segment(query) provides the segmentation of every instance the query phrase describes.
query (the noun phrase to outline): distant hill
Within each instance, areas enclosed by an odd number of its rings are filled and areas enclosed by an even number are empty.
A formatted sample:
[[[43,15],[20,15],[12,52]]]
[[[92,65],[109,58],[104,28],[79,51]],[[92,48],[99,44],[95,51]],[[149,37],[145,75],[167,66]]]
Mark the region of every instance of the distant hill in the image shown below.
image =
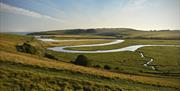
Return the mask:
[[[95,29],[77,29],[61,30],[54,30],[50,31],[38,32],[31,33],[28,35],[90,35],[111,36],[118,38],[131,39],[180,39],[180,31],[178,30],[155,30],[145,31],[139,30],[128,28],[97,28]]]
[[[36,35],[40,34],[47,35],[45,34],[50,35],[54,35],[65,34],[69,35],[67,34],[71,35],[76,34],[80,35],[78,34],[94,34],[109,33],[117,33],[125,31],[137,31],[135,29],[125,28],[98,28],[94,29],[74,29],[60,30],[54,30],[50,31],[38,32],[30,33],[30,35]]]

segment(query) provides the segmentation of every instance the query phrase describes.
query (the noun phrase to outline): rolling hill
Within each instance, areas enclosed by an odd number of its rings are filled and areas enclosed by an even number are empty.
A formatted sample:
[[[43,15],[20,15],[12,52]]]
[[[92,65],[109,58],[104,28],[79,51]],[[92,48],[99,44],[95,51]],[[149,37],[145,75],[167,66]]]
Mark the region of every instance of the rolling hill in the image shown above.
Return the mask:
[[[46,56],[45,57],[46,51],[45,49],[47,45],[43,42],[36,39],[31,36],[25,36],[9,34],[2,34],[1,32],[0,37],[0,89],[3,91],[22,91],[20,90],[30,91],[34,90],[35,91],[73,91],[127,91],[131,90],[142,91],[146,90],[147,91],[162,91],[166,90],[173,91],[178,91],[180,88],[179,82],[179,78],[160,77],[154,76],[119,73],[107,70],[91,67],[86,67],[72,64],[68,62],[64,62],[60,60],[53,59]],[[18,51],[16,45],[24,45],[26,42],[31,48],[36,48],[36,51],[32,53],[28,51],[22,52]],[[24,46],[24,50],[28,50]]]
[[[157,30],[145,31],[133,29],[127,28],[99,28],[95,29],[77,29],[61,30],[48,31],[42,32],[36,32],[28,34],[30,35],[83,35],[104,36],[111,36],[116,38],[133,39],[180,39],[180,31],[178,30]]]

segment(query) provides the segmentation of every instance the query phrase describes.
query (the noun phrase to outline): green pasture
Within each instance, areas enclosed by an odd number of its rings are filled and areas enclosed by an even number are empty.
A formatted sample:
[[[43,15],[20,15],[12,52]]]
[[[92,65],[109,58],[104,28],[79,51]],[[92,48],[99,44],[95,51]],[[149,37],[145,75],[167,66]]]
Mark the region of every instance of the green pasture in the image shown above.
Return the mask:
[[[146,45],[150,44],[155,45],[180,45],[180,41],[178,40],[156,40],[142,39],[126,39],[124,42],[116,44],[104,46],[100,46],[88,47],[76,47],[72,48],[74,47],[70,48],[66,48],[64,49],[73,50],[84,50],[88,51],[99,50],[105,50],[116,49],[125,47],[133,45]]]

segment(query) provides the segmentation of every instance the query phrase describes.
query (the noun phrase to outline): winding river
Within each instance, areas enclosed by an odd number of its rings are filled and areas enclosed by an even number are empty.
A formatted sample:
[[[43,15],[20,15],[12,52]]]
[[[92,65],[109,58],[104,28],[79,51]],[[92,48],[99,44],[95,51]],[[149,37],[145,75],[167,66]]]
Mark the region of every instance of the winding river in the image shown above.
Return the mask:
[[[47,49],[50,50],[51,50],[59,52],[74,53],[103,53],[116,52],[127,51],[131,51],[133,52],[142,47],[151,46],[173,46],[180,47],[180,45],[132,45],[127,47],[115,49],[108,50],[104,50],[88,51],[84,51],[72,50],[68,50],[64,48],[80,47],[86,47],[99,46],[103,46],[116,44],[124,42],[124,40],[115,40],[113,41],[108,43],[98,44],[81,45],[71,46],[67,46],[51,47]],[[40,39],[42,38],[38,39],[43,41],[50,42],[55,42],[70,41],[85,41],[83,40],[62,40],[46,39]],[[150,59],[148,62],[144,63],[145,68],[146,67],[150,65],[149,64],[154,61],[154,59]],[[145,57],[143,53],[140,53],[140,55],[143,59]],[[153,70],[155,70],[155,67],[154,66],[150,66],[152,69]]]
[[[86,47],[99,46],[103,46],[116,44],[124,42],[126,40],[115,40],[113,41],[108,43],[98,44],[81,45],[71,46],[67,46],[51,47],[47,49],[50,50],[51,50],[59,52],[74,53],[105,53],[114,52],[129,51],[136,51],[138,49],[142,47],[149,46],[179,46],[177,45],[149,45],[151,44],[147,45],[132,45],[127,47],[115,49],[107,50],[102,50],[88,51],[72,50],[68,50],[64,48],[68,48],[81,47]],[[84,41],[82,40],[62,40],[46,39],[40,39],[38,40],[47,41],[55,42],[60,41],[58,42],[65,41]]]

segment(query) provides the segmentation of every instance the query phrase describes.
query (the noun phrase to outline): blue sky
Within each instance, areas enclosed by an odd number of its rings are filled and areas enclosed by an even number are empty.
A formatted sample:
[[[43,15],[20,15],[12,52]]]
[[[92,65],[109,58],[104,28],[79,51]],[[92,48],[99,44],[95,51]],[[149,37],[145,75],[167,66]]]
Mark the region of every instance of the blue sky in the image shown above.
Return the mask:
[[[53,30],[62,29],[85,28],[122,28],[122,27],[139,29],[143,30],[160,29],[180,29],[180,0],[0,0],[0,31],[5,32],[13,32],[40,31]]]

